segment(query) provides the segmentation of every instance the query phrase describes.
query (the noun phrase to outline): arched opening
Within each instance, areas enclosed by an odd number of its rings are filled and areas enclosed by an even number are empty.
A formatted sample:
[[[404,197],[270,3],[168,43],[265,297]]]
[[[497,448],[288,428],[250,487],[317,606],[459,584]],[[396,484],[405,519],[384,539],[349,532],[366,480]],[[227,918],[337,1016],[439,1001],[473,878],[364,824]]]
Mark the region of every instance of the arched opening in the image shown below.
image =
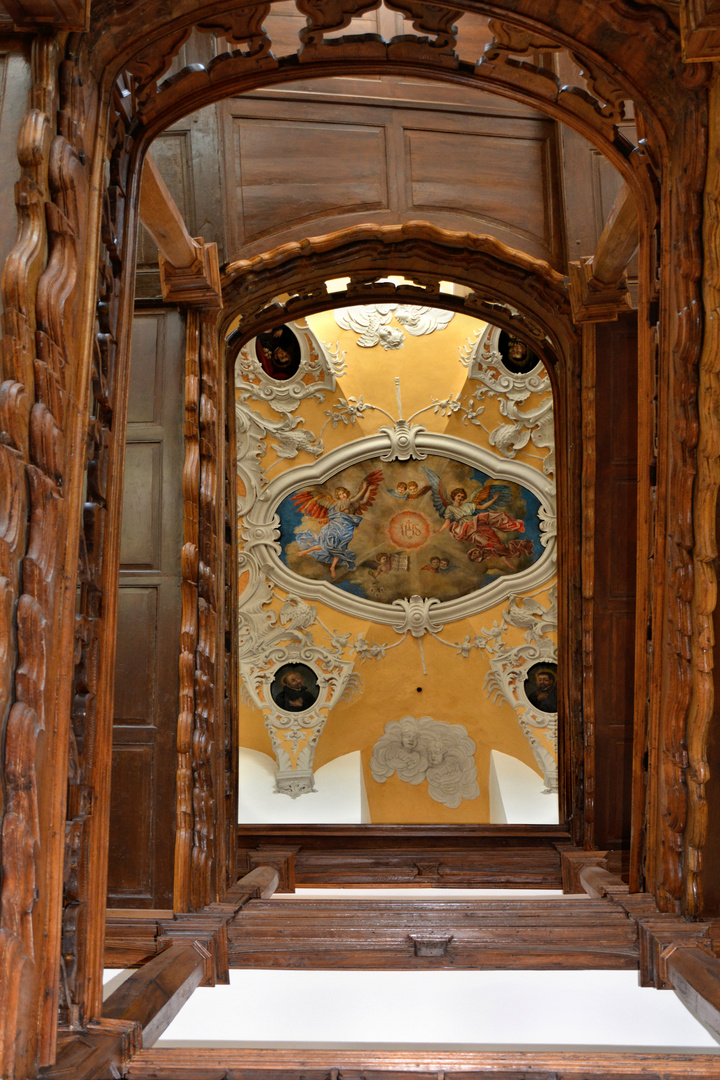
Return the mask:
[[[518,0],[509,16],[496,5],[480,5],[494,38],[480,59],[444,10],[401,10],[402,23],[384,35],[361,24],[375,8],[292,12],[288,48],[266,5],[217,12],[207,5],[127,7],[88,31],[35,42],[33,104],[20,133],[19,235],[3,273],[4,356],[11,374],[3,460],[14,494],[9,521],[29,524],[8,533],[10,589],[4,640],[17,642],[17,658],[2,659],[18,693],[8,700],[4,840],[20,821],[29,870],[4,880],[8,934],[37,1017],[52,1014],[59,994],[59,955],[63,952],[63,1019],[71,1025],[100,1014],[96,979],[104,918],[91,902],[104,893],[108,805],[105,793],[110,749],[119,535],[136,217],[141,164],[153,138],[194,109],[232,94],[320,77],[431,77],[439,87],[482,86],[504,100],[528,106],[582,134],[616,168],[637,201],[640,243],[637,340],[587,316],[614,304],[586,261],[573,269],[570,291],[583,363],[568,366],[567,409],[560,437],[576,506],[569,563],[577,573],[568,661],[585,676],[581,697],[568,708],[568,834],[578,847],[594,845],[605,783],[598,772],[597,719],[587,703],[596,699],[599,543],[613,552],[620,502],[604,515],[597,500],[598,482],[638,489],[637,543],[624,545],[624,571],[636,559],[638,590],[630,618],[634,649],[632,890],[645,886],[663,911],[697,915],[703,911],[703,855],[707,842],[707,738],[713,698],[708,656],[714,598],[714,448],[709,433],[710,405],[698,414],[696,372],[712,370],[708,349],[700,361],[701,195],[706,162],[706,70],[684,70],[671,14],[615,6],[610,14],[562,0],[548,13],[533,0]],[[233,677],[222,669],[234,647],[223,598],[234,596],[232,542],[224,515],[232,421],[214,314],[204,305],[187,315],[184,510],[192,527],[180,548],[185,607],[181,653],[186,682],[180,709],[179,806],[175,901],[180,912],[206,907],[235,879],[231,776]],[[250,307],[258,309],[253,289],[266,273],[265,303],[288,291],[292,263],[309,265],[307,244],[265,254],[262,229],[241,277]],[[552,302],[551,274],[518,265],[510,286],[540,308]],[[617,426],[629,431],[636,417],[639,458],[632,478],[614,473]],[[194,30],[228,39],[198,64],[192,55],[171,67],[180,49],[195,46]],[[324,281],[354,273],[352,243],[313,283],[325,308]],[[621,131],[626,99],[638,110],[638,141],[630,144]],[[566,53],[578,59],[584,73],[565,82],[558,67]],[[34,782],[52,760],[61,778],[45,791]],[[399,237],[410,259],[424,258],[422,237]],[[620,564],[610,559],[605,591],[613,600]],[[42,1035],[39,1059],[52,1061],[54,1035]],[[695,469],[711,495],[693,504]],[[638,373],[637,403],[623,374],[623,365]],[[260,334],[277,325],[278,311],[264,311]],[[621,385],[625,416],[611,405],[613,388]],[[375,267],[367,282],[402,264],[397,260]],[[53,985],[41,1002],[39,968]],[[36,882],[50,885],[36,904]],[[371,241],[383,252],[384,233]]]

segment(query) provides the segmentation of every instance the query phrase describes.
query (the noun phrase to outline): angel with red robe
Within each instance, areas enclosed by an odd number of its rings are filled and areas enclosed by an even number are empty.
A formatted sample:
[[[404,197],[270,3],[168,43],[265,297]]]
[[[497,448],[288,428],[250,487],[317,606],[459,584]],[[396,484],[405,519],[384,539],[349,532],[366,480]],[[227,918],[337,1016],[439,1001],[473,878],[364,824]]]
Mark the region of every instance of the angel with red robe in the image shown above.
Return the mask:
[[[524,522],[511,516],[503,510],[496,509],[491,511],[490,507],[497,503],[506,504],[512,499],[508,485],[489,480],[469,498],[466,489],[462,487],[454,488],[448,495],[439,475],[430,469],[424,469],[430,483],[435,510],[444,521],[438,532],[442,532],[449,528],[451,535],[458,541],[472,544],[468,557],[472,562],[494,557],[502,558],[510,566],[510,559],[520,555],[533,555],[533,541],[529,539],[518,539],[504,540],[500,534],[511,532],[524,532]]]
[[[292,495],[292,502],[303,514],[326,522],[317,534],[309,529],[300,531],[296,537],[299,550],[312,556],[319,562],[329,565],[331,577],[335,579],[337,566],[349,571],[356,570],[356,553],[349,549],[356,528],[361,524],[363,512],[374,503],[378,488],[384,478],[381,470],[377,470],[366,476],[353,496],[346,487],[339,486],[331,493],[316,489],[310,489]]]

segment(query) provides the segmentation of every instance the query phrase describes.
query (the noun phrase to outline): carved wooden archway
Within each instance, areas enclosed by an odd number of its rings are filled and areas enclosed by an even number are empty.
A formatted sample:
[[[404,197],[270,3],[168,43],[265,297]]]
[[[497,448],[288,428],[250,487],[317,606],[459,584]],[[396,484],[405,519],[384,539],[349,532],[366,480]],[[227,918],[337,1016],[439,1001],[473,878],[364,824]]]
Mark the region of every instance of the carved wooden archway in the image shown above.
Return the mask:
[[[308,18],[298,53],[276,59],[261,25],[270,5],[179,1],[168,19],[167,4],[139,2],[96,5],[89,32],[35,40],[32,101],[20,131],[19,238],[4,267],[0,461],[7,501],[1,523],[3,594],[0,640],[18,643],[1,654],[4,803],[1,961],[11,993],[3,1005],[3,1069],[8,1076],[25,1075],[53,1060],[62,950],[65,960],[63,1018],[73,1026],[98,1016],[107,826],[107,787],[127,364],[139,168],[151,138],[176,118],[218,97],[307,75],[407,73],[483,86],[568,123],[596,145],[622,173],[638,199],[641,225],[640,368],[641,476],[647,477],[640,499],[638,637],[637,746],[651,751],[647,802],[642,798],[642,763],[638,758],[637,809],[647,831],[646,884],[666,910],[700,911],[702,854],[707,832],[706,742],[712,712],[711,621],[715,603],[714,520],[720,447],[713,434],[710,404],[698,414],[697,378],[714,379],[716,346],[711,332],[702,356],[700,221],[707,155],[705,65],[683,68],[677,29],[667,11],[618,1],[608,10],[589,0],[525,1],[424,6],[415,0],[394,3],[427,38],[416,41],[325,41],[325,33],[345,27],[371,4],[299,5]],[[199,70],[191,67],[156,85],[193,27],[225,34],[238,46]],[[456,56],[451,22],[466,10],[500,20],[494,45],[478,64]],[[584,86],[568,89],[524,55],[569,48],[588,74]],[[644,139],[636,148],[622,140],[616,126],[625,97],[636,103]],[[692,512],[698,438],[703,438],[700,480],[708,495]],[[717,213],[712,202],[704,234],[706,251],[716,248]],[[658,225],[657,267],[649,239]],[[717,304],[712,281],[705,291],[709,308]],[[650,665],[644,664],[648,635],[653,645]],[[68,761],[74,766],[66,805]],[[660,586],[653,597],[653,559]],[[658,281],[659,319],[653,313]],[[651,412],[657,388],[657,425]],[[82,598],[76,617],[76,583]]]
[[[594,775],[592,734],[583,730],[583,672],[581,626],[576,614],[581,608],[581,537],[593,524],[583,526],[579,483],[582,469],[581,334],[572,321],[567,282],[544,263],[510,249],[491,237],[452,232],[418,222],[397,226],[360,226],[299,243],[290,243],[258,257],[228,265],[223,280],[224,311],[217,318],[221,338],[228,326],[241,319],[227,344],[228,375],[231,381],[237,352],[248,339],[276,324],[330,308],[361,302],[421,303],[473,315],[525,339],[529,347],[546,362],[557,404],[558,450],[559,553],[560,571],[559,599],[562,651],[567,660],[564,711],[567,719],[561,746],[561,823],[570,822],[574,843],[581,845],[592,841],[592,803],[588,804],[583,775]],[[472,291],[464,298],[442,291],[440,281],[449,279]],[[401,273],[418,284],[397,286],[375,280],[389,273]],[[346,277],[350,280],[344,289],[328,291],[326,281]],[[291,298],[281,303],[274,298],[289,292]]]

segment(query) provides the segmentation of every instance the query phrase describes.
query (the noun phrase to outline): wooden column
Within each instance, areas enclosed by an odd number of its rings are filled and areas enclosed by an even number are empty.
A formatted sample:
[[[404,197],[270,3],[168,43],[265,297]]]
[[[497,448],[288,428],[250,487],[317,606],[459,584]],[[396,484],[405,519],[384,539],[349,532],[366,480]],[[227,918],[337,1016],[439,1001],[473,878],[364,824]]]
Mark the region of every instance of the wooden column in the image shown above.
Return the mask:
[[[180,647],[180,705],[177,742],[177,828],[175,858],[174,910],[179,911],[198,910],[223,897],[227,879],[226,866],[235,864],[235,854],[226,847],[231,832],[226,826],[226,769],[233,770],[226,757],[226,714],[233,704],[226,701],[226,675],[234,656],[226,663],[226,645],[232,647],[233,635],[226,635],[225,592],[225,436],[226,381],[221,372],[215,309],[189,309],[187,316],[185,400],[185,431],[186,447],[183,479],[182,616]]]

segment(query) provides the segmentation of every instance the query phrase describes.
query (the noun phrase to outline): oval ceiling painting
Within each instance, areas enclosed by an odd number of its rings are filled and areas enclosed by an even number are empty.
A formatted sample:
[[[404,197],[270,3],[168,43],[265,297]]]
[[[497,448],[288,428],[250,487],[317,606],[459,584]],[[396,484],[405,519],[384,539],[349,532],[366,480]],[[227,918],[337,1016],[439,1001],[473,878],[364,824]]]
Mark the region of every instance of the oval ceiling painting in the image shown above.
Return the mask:
[[[449,602],[482,589],[501,578],[524,571],[542,556],[538,497],[515,481],[496,479],[468,463],[430,455],[421,461],[385,461],[375,458],[344,468],[323,484],[307,486],[285,497],[279,505],[281,559],[294,573],[309,580],[325,582],[361,598],[389,604],[412,595]]]

